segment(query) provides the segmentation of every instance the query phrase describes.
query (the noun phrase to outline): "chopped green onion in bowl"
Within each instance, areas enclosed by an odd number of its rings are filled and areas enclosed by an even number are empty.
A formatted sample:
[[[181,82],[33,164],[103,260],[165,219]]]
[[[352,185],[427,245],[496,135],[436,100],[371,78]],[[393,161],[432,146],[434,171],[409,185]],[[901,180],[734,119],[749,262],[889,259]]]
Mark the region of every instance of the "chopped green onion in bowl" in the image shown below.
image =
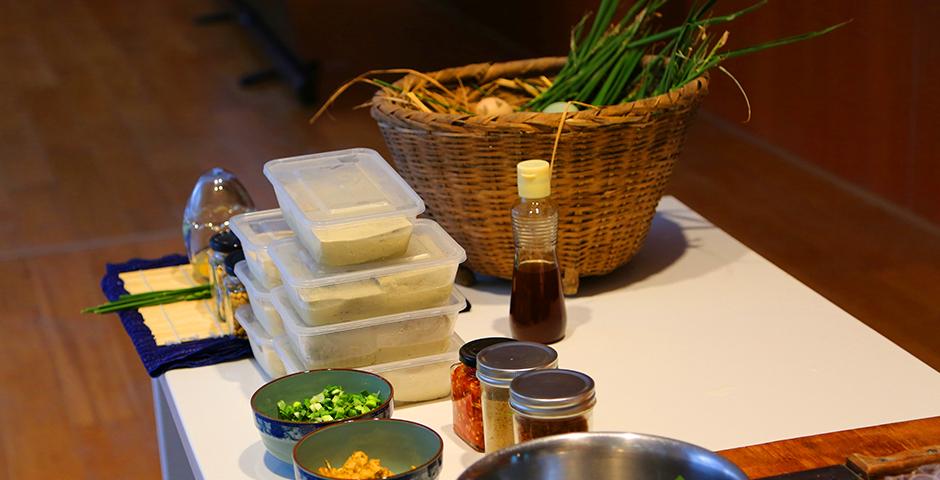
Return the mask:
[[[288,403],[282,399],[277,402],[278,414],[279,419],[300,422],[327,422],[346,419],[365,414],[377,408],[382,402],[379,394],[365,391],[358,393],[346,393],[342,387],[333,385],[325,388],[317,394],[299,401]]]

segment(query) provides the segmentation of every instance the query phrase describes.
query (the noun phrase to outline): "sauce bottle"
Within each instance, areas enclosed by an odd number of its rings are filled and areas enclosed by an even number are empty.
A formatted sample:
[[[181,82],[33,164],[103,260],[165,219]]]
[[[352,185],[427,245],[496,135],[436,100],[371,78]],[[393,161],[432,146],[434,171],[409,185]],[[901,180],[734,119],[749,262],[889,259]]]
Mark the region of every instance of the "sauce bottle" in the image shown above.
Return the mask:
[[[510,306],[510,324],[513,337],[519,340],[537,342],[547,344],[559,341],[565,336],[566,316],[560,271],[556,255],[558,212],[557,206],[550,197],[550,180],[551,172],[549,163],[543,160],[527,160],[517,164],[517,180],[519,199],[512,209],[512,219],[515,255]]]

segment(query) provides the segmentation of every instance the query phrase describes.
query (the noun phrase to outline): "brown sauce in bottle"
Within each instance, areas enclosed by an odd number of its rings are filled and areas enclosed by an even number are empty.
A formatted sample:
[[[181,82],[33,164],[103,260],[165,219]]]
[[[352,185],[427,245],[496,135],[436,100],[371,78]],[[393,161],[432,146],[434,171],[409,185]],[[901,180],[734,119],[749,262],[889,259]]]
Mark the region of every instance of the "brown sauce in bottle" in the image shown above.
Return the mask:
[[[510,309],[510,324],[513,337],[519,340],[537,342],[546,344],[556,342],[565,337],[566,315],[560,273],[556,263],[545,261],[525,261],[516,266],[513,273]]]

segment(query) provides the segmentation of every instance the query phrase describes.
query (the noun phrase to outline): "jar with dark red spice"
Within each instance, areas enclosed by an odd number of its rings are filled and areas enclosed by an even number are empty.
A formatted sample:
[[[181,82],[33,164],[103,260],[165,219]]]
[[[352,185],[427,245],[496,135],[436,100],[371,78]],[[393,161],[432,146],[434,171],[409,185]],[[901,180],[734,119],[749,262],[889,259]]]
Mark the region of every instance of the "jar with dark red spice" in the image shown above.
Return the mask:
[[[514,439],[516,443],[559,434],[589,431],[592,423],[592,414],[595,403],[594,381],[587,375],[571,370],[557,369],[531,371],[517,377],[511,382],[509,403],[512,410]]]
[[[476,375],[477,355],[482,349],[495,344],[515,341],[514,339],[499,337],[490,337],[474,340],[463,345],[459,351],[460,362],[452,366],[451,373],[451,385],[453,412],[453,422],[455,434],[477,451],[483,452],[485,448],[483,429],[483,418],[481,402],[481,385]]]

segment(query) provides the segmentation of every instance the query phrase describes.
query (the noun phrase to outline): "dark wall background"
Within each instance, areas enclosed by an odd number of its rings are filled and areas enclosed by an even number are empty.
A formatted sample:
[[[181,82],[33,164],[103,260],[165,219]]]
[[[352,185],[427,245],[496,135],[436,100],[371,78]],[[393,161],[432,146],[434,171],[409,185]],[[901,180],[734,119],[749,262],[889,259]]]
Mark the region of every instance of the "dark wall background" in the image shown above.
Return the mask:
[[[799,32],[812,30],[850,18],[854,22],[829,36],[729,61],[726,66],[745,87],[753,108],[753,119],[741,128],[821,168],[934,223],[940,225],[940,149],[938,145],[940,98],[936,83],[940,78],[940,39],[935,32],[940,19],[940,2],[933,0],[788,0],[772,2],[760,11],[735,23],[731,35],[731,47],[743,46]],[[746,114],[742,97],[730,81],[717,78],[705,108],[729,121],[739,123]],[[750,3],[742,0],[725,0],[722,8],[734,9]]]

